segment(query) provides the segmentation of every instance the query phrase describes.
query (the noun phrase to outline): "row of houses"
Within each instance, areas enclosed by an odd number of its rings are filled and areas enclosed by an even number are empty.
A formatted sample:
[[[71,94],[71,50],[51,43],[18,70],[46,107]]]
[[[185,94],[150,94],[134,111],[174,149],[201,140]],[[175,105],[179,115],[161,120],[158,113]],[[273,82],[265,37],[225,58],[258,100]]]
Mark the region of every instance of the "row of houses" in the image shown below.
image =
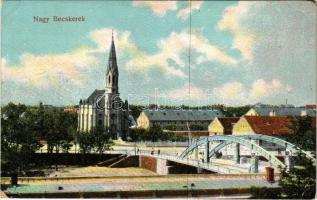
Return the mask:
[[[155,125],[158,125],[164,129],[168,129],[173,126],[179,131],[189,130],[191,126],[199,126],[203,130],[208,130],[210,134],[232,134],[232,130],[239,134],[255,131],[261,132],[265,131],[268,132],[273,131],[273,127],[283,126],[284,127],[289,127],[290,119],[287,117],[305,116],[316,117],[316,109],[301,107],[253,107],[245,115],[240,118],[238,117],[230,117],[232,118],[225,117],[223,113],[219,110],[143,110],[137,120],[137,127],[147,129]],[[280,130],[271,134],[282,134],[283,131]],[[233,125],[235,125],[235,129],[233,129]],[[253,129],[249,128],[253,126]]]
[[[293,133],[293,129],[292,128],[293,124],[292,122],[292,118],[285,116],[242,116],[241,118],[229,117],[220,118],[216,118],[209,124],[208,129],[209,135],[243,135],[262,134],[274,136],[286,136]]]

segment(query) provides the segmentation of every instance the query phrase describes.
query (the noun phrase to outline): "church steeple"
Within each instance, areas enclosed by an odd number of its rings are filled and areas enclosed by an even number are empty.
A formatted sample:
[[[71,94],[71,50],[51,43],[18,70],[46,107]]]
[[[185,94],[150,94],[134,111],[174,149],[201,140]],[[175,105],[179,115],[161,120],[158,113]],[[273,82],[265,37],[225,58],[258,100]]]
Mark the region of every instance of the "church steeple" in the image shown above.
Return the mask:
[[[109,55],[107,70],[107,74],[108,74],[110,70],[111,71],[115,73],[118,73],[117,61],[116,56],[115,46],[113,36],[113,31],[112,34],[112,38],[110,50]]]
[[[106,74],[106,93],[110,93],[117,94],[119,93],[119,89],[118,84],[119,75],[117,63],[115,47],[113,35],[113,32],[112,34],[112,38],[111,45],[109,53],[109,57],[108,62]]]

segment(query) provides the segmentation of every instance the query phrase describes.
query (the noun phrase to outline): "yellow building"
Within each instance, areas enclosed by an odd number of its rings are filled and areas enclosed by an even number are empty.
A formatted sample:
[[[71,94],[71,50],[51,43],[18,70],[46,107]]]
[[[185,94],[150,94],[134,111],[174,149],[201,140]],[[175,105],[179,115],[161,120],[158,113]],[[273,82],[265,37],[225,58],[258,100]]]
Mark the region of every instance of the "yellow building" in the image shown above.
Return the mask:
[[[194,126],[199,127],[203,130],[207,130],[208,126],[213,119],[217,117],[221,117],[222,113],[217,110],[169,110],[146,110],[142,111],[137,120],[137,127],[140,128],[148,129],[154,125],[157,125],[163,128],[170,129],[168,128],[173,127],[177,130],[188,130],[189,125],[192,130]]]
[[[288,135],[293,133],[291,126],[292,125],[291,121],[289,117],[281,116],[244,116],[240,118],[240,120],[233,126],[232,133],[234,135],[244,135],[259,134],[275,136],[283,136]]]
[[[209,135],[227,135],[232,134],[232,130],[233,126],[239,119],[238,117],[217,117],[209,124],[208,129]]]

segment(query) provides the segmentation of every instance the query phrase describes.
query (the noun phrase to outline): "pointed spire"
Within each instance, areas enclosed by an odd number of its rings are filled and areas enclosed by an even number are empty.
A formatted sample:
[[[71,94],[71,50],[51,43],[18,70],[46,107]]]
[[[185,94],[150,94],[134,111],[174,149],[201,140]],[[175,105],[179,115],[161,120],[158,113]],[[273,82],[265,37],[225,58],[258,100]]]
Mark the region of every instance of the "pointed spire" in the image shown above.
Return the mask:
[[[113,72],[118,72],[117,65],[116,53],[115,48],[113,33],[113,29],[112,31],[112,38],[110,50],[109,55],[108,65],[107,69],[107,73],[111,70],[115,71]]]

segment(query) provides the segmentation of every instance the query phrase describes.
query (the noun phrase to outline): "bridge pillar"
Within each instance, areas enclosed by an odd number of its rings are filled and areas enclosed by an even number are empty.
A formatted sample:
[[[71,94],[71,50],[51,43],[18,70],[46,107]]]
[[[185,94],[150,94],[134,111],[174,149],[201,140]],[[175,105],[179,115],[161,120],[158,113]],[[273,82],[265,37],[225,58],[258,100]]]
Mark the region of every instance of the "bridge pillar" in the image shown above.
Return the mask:
[[[196,149],[195,147],[194,152],[195,160],[198,160],[198,147],[196,143]]]
[[[258,157],[254,154],[256,153],[251,153],[251,162],[250,173],[258,173]]]
[[[286,171],[289,172],[293,167],[293,161],[292,156],[291,156],[289,151],[286,151],[285,154],[285,159]]]
[[[204,155],[206,157],[204,158],[205,162],[209,163],[210,162],[209,151],[209,142],[206,138],[205,149]]]
[[[203,169],[199,166],[197,168],[197,173],[200,174],[201,174]]]
[[[234,160],[237,164],[240,164],[240,145],[241,144],[237,143],[235,145]]]

